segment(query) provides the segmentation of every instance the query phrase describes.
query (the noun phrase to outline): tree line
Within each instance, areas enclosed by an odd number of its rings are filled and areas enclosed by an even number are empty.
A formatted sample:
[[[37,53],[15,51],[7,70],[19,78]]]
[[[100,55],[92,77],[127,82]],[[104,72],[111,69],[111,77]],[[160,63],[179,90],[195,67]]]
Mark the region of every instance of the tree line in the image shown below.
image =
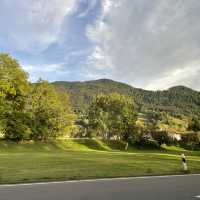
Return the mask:
[[[93,100],[91,104],[86,111],[78,114],[78,118],[76,121],[76,125],[80,128],[73,136],[78,137],[101,138],[104,140],[108,140],[113,139],[123,141],[129,144],[136,146],[140,148],[160,148],[162,144],[171,145],[177,145],[194,150],[195,149],[200,149],[200,121],[196,118],[192,118],[189,123],[188,128],[188,132],[180,134],[180,138],[175,137],[176,133],[171,133],[166,129],[162,130],[158,125],[163,116],[153,112],[152,112],[145,121],[141,123],[136,108],[135,104],[132,98],[127,96],[121,95],[117,93],[113,93],[109,94],[101,94],[96,96]]]
[[[100,93],[107,94],[114,93],[116,92],[123,95],[133,98],[136,105],[135,110],[140,113],[150,113],[155,112],[159,114],[162,113],[166,113],[175,118],[179,119],[196,117],[200,118],[200,92],[191,89],[183,86],[178,86],[167,89],[169,90],[157,91],[150,91],[137,88],[131,86],[126,84],[107,79],[101,79],[97,80],[88,81],[80,82],[71,82],[59,81],[51,83],[58,87],[63,87],[71,94],[70,98],[72,102],[73,107],[77,109],[87,108],[91,103],[94,97]]]
[[[74,114],[71,107],[69,102],[69,98],[67,94],[61,91],[57,91],[51,84],[46,81],[40,80],[36,84],[31,84],[28,80],[28,74],[24,71],[16,60],[6,54],[0,54],[0,131],[4,138],[7,139],[18,141],[25,139],[45,140],[51,137],[57,137],[70,130],[74,120]]]
[[[88,107],[78,111],[71,106],[69,95],[64,88],[55,87],[47,81],[40,80],[35,84],[28,82],[28,75],[21,67],[17,61],[7,54],[0,54],[0,132],[3,138],[16,141],[27,140],[38,140],[45,141],[49,139],[66,136],[77,137],[87,137],[91,138],[96,137],[106,140],[114,139],[123,141],[127,143],[141,147],[146,147],[146,146],[158,148],[163,144],[183,144],[195,148],[200,146],[200,136],[198,132],[200,131],[200,123],[198,118],[191,118],[187,129],[193,133],[181,135],[181,141],[177,141],[177,139],[169,135],[168,131],[162,129],[159,123],[164,120],[170,125],[174,119],[169,117],[167,113],[163,112],[150,111],[145,113],[146,117],[144,121],[140,120],[140,113],[138,113],[138,106],[131,95],[125,95],[114,92],[104,94],[98,93],[92,100]]]

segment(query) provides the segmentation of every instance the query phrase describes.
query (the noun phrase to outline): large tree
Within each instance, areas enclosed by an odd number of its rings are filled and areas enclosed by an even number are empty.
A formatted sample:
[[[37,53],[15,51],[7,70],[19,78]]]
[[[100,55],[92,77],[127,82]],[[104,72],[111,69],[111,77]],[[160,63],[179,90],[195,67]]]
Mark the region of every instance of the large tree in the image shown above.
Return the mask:
[[[15,107],[13,108],[18,109],[23,108],[24,102],[22,101],[24,96],[26,96],[29,90],[29,83],[27,79],[28,78],[28,74],[23,70],[17,61],[7,54],[0,54],[0,97],[4,97],[5,100],[13,102]]]
[[[112,94],[104,95],[99,95],[95,97],[92,103],[89,108],[88,116],[90,128],[92,133],[102,137],[108,139],[114,136],[115,136],[119,139],[121,139],[127,141],[135,131],[135,124],[137,117],[135,110],[135,106],[132,99],[128,97],[121,95],[117,93],[110,93]]]
[[[188,130],[196,132],[200,131],[200,120],[198,118],[194,118],[190,120],[188,126]]]
[[[18,139],[22,138],[24,133],[28,130],[27,126],[25,122],[26,117],[25,108],[26,100],[30,87],[29,83],[27,79],[28,77],[27,72],[23,71],[21,67],[17,61],[7,54],[0,54],[0,114],[0,120],[1,132],[4,132],[6,138],[13,139]]]
[[[3,133],[6,139],[10,139],[18,141],[24,139],[31,139],[29,138],[45,140],[51,137],[55,137],[64,133],[68,132],[73,123],[74,115],[69,104],[69,98],[67,94],[61,91],[57,91],[52,85],[45,81],[40,81],[36,84],[30,84],[27,79],[28,77],[27,73],[23,71],[18,62],[7,54],[0,54],[0,133]]]
[[[33,139],[43,140],[47,140],[49,138],[56,137],[66,133],[72,125],[74,120],[75,116],[71,109],[68,95],[65,93],[60,91],[56,91],[54,87],[46,81],[40,81],[34,85],[30,99],[29,109],[32,114],[32,127],[33,133],[32,135]]]

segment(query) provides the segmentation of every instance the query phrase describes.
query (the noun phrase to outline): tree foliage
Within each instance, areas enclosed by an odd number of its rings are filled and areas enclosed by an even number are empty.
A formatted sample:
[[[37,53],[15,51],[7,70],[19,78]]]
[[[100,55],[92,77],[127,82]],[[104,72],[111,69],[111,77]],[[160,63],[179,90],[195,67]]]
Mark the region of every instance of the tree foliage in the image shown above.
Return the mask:
[[[183,145],[190,148],[190,149],[195,150],[193,149],[198,149],[199,151],[200,147],[200,134],[199,132],[197,133],[191,133],[183,134],[181,140],[182,145]]]
[[[4,135],[4,138],[18,141],[26,139],[43,140],[54,138],[68,134],[73,136],[92,137],[100,137],[106,139],[113,139],[113,138],[142,146],[149,146],[157,148],[164,143],[169,145],[174,143],[167,130],[185,130],[188,128],[192,133],[183,135],[181,142],[193,148],[199,147],[200,115],[200,93],[182,86],[174,87],[164,91],[148,91],[135,88],[128,85],[105,79],[95,81],[70,83],[68,82],[57,82],[53,84],[41,80],[34,84],[28,82],[28,75],[21,67],[17,61],[7,54],[0,54],[0,133]],[[78,114],[77,119],[74,111]]]
[[[69,103],[69,98],[66,93],[62,93],[55,90],[54,86],[53,86],[46,81],[39,81],[38,83],[33,86],[32,92],[30,96],[30,100],[29,109],[32,114],[32,125],[33,135],[32,137],[36,139],[45,140],[49,138],[50,137],[56,137],[63,134],[65,132],[66,134],[67,128],[68,128],[73,124],[74,116]]]
[[[192,118],[194,119],[190,120],[188,127],[188,130],[196,132],[200,131],[200,120],[197,118]]]
[[[26,117],[25,108],[26,98],[27,98],[30,87],[28,80],[27,81],[28,75],[21,68],[17,61],[6,54],[0,54],[0,105],[1,117],[0,115],[1,126],[5,134],[5,138],[18,139],[23,138],[23,129],[27,129],[25,122]]]
[[[139,113],[147,114],[152,113],[162,115],[161,113],[165,113],[170,117],[175,119],[174,122],[176,122],[176,119],[186,121],[188,121],[191,118],[196,116],[200,118],[200,92],[191,89],[183,86],[179,86],[173,87],[167,90],[159,91],[149,91],[132,87],[132,86],[107,79],[102,79],[98,80],[82,82],[56,82],[52,83],[58,88],[63,86],[70,95],[70,99],[75,110],[81,110],[86,108],[90,105],[93,100],[93,97],[101,93],[104,94],[117,93],[134,98],[135,106],[135,110]],[[178,129],[180,125],[179,121],[178,124],[172,124],[174,126]],[[184,125],[179,129],[185,129],[187,126],[187,122],[186,123],[186,127]],[[169,121],[170,125],[171,126],[171,121]],[[164,114],[162,117],[165,118]]]
[[[28,82],[28,77],[27,73],[23,71],[18,62],[7,54],[0,54],[0,132],[3,133],[5,138],[19,141],[23,139],[47,139],[50,137],[55,137],[68,131],[70,126],[73,124],[74,116],[69,102],[69,98],[67,94],[61,91],[55,90],[54,86],[45,81],[40,81],[36,84],[32,84]]]
[[[134,131],[135,129],[135,124],[137,117],[134,105],[133,100],[128,97],[115,93],[110,93],[112,94],[104,95],[99,95],[95,97],[92,103],[89,108],[88,114],[89,124],[92,131],[96,133],[97,136],[100,136],[108,139],[115,136],[115,137],[120,138],[127,141],[128,139]]]

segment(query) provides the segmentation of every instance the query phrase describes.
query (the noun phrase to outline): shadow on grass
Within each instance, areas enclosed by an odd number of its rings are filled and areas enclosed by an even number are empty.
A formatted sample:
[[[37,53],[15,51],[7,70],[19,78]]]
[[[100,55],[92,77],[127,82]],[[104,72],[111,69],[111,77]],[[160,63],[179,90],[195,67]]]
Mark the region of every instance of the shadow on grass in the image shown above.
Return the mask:
[[[96,150],[107,151],[112,149],[110,148],[103,142],[99,140],[93,139],[74,139],[73,142],[78,143],[80,145],[82,145],[89,149]]]

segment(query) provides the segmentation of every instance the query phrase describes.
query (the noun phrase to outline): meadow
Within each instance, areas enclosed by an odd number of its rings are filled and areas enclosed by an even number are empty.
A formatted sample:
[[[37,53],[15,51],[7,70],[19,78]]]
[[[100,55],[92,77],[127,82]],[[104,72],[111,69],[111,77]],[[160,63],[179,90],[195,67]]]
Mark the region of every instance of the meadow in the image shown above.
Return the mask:
[[[115,141],[107,142],[95,139],[67,139],[65,140],[59,140],[46,143],[36,142],[25,142],[17,143],[5,141],[0,141],[0,183],[3,184],[10,183],[33,182],[67,180],[87,179],[111,177],[123,177],[134,176],[182,174],[180,154],[184,152],[187,157],[189,173],[200,173],[200,152],[187,151],[181,148],[163,146],[161,150],[141,149],[131,148],[127,151],[124,151],[124,143]]]

